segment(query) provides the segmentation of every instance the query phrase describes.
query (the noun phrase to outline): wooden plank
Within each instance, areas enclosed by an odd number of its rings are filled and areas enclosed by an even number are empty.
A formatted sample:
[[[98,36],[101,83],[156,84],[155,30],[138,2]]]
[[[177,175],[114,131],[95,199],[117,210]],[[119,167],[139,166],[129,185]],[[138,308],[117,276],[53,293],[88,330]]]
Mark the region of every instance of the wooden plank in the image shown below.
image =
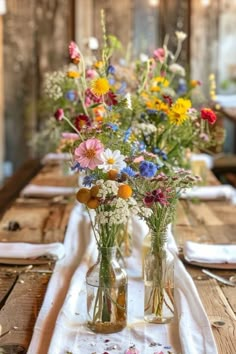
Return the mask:
[[[181,225],[190,226],[190,222],[184,208],[183,203],[180,202],[180,200],[177,204],[176,215],[175,219],[175,223],[180,226]]]
[[[2,332],[12,329],[10,333],[1,338],[1,345],[5,344],[16,343],[26,348],[27,348],[30,342],[32,335],[35,321],[39,312],[47,286],[48,282],[50,278],[50,274],[30,273],[24,273],[20,275],[14,288],[0,312],[0,321],[2,328]],[[3,272],[0,278],[4,277]],[[14,331],[13,327],[17,327]]]
[[[223,225],[223,221],[220,220],[215,214],[207,203],[199,202],[201,203],[194,203],[196,204],[191,203],[189,204],[191,212],[195,217],[198,222],[207,225]]]
[[[3,180],[3,172],[4,152],[4,147],[5,141],[4,136],[5,138],[4,129],[4,94],[3,85],[4,87],[3,79],[4,75],[2,74],[4,73],[3,66],[3,18],[0,14],[0,93],[1,91],[0,98],[0,186]]]
[[[22,165],[22,166],[4,185],[0,190],[0,215],[8,208],[10,204],[19,194],[21,190],[29,181],[41,168],[40,160],[38,159],[31,159]]]
[[[213,332],[218,348],[219,354],[232,353],[236,353],[236,339],[235,335],[236,327],[236,318],[235,314],[229,304],[222,290],[226,287],[219,287],[216,281],[212,279],[208,280],[195,280],[195,283],[209,319],[211,323],[215,321],[224,321],[225,325],[219,329],[213,327]]]

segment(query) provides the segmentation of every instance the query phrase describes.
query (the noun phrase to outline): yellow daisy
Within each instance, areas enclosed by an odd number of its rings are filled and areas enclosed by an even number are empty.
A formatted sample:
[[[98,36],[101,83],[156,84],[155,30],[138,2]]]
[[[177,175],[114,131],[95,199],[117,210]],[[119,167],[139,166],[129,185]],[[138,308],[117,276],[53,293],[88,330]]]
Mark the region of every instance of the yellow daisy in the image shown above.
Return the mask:
[[[180,98],[179,98],[170,109],[169,114],[170,123],[176,125],[180,125],[185,121],[188,119],[188,110],[191,106],[191,101],[186,99]]]
[[[80,77],[80,73],[75,71],[68,71],[67,73],[67,77],[72,78],[79,78]]]
[[[94,95],[99,96],[105,95],[109,90],[110,88],[108,80],[105,78],[101,78],[103,77],[96,79],[92,82],[92,85],[91,90]]]

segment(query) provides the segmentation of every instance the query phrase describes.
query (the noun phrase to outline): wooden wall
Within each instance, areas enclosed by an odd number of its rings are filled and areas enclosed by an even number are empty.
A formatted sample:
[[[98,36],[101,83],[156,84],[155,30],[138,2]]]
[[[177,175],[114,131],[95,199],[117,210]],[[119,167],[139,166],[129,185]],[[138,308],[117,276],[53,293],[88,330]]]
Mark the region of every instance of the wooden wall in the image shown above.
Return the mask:
[[[0,186],[3,179],[3,171],[4,151],[4,110],[3,103],[4,105],[3,92],[3,18],[1,14],[0,17]]]
[[[67,48],[69,40],[73,37],[72,28],[73,17],[72,0],[7,0],[7,13],[4,17],[4,50],[5,114],[5,135],[6,139],[5,152],[5,159],[13,162],[15,169],[26,160],[30,153],[27,142],[38,127],[38,119],[37,104],[40,97],[43,77],[45,72],[61,68],[67,62]]]

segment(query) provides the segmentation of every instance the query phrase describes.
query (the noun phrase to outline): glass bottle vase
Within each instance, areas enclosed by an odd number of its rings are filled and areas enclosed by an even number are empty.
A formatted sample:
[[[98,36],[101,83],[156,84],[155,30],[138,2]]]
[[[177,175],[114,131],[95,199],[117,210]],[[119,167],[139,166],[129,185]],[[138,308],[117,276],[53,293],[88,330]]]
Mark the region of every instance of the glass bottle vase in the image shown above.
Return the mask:
[[[150,250],[146,255],[144,261],[144,283],[145,287],[144,304],[144,317],[145,321],[153,323],[159,323],[161,324],[170,322],[174,315],[174,259],[172,254],[168,250],[166,246],[155,249],[151,248]]]
[[[127,275],[124,269],[120,265],[117,260],[117,247],[108,247],[106,248],[100,248],[97,261],[88,271],[86,275],[87,299],[87,309],[88,319],[87,326],[93,331],[97,333],[112,333],[121,331],[122,329],[126,327],[127,319]]]

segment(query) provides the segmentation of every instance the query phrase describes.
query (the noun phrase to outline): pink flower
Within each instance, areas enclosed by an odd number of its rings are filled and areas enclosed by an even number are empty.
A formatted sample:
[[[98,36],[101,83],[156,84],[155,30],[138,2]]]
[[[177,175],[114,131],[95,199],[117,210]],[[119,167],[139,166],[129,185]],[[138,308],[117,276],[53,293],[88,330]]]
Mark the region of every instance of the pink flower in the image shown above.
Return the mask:
[[[80,61],[80,56],[81,58],[80,54],[79,49],[76,43],[72,41],[71,41],[69,45],[69,54],[70,58],[74,64],[78,64]]]
[[[142,161],[144,161],[144,157],[143,156],[140,156],[136,157],[133,161],[134,163],[138,163]]]
[[[80,166],[84,168],[88,168],[92,170],[93,170],[99,165],[103,163],[103,161],[100,156],[103,151],[104,151],[104,147],[100,141],[101,140],[99,140],[95,138],[91,138],[81,143],[75,150],[75,160],[80,163]]]
[[[165,50],[163,48],[160,48],[156,49],[153,53],[153,57],[157,62],[164,63],[165,59]]]
[[[74,133],[66,132],[62,132],[61,136],[63,137],[61,138],[72,140],[76,140],[80,138],[78,134]]]
[[[86,78],[93,79],[97,76],[97,72],[93,69],[87,69],[86,72]]]
[[[64,115],[64,110],[60,108],[59,109],[58,108],[54,114],[55,119],[56,117],[56,120],[61,121],[63,119]]]

